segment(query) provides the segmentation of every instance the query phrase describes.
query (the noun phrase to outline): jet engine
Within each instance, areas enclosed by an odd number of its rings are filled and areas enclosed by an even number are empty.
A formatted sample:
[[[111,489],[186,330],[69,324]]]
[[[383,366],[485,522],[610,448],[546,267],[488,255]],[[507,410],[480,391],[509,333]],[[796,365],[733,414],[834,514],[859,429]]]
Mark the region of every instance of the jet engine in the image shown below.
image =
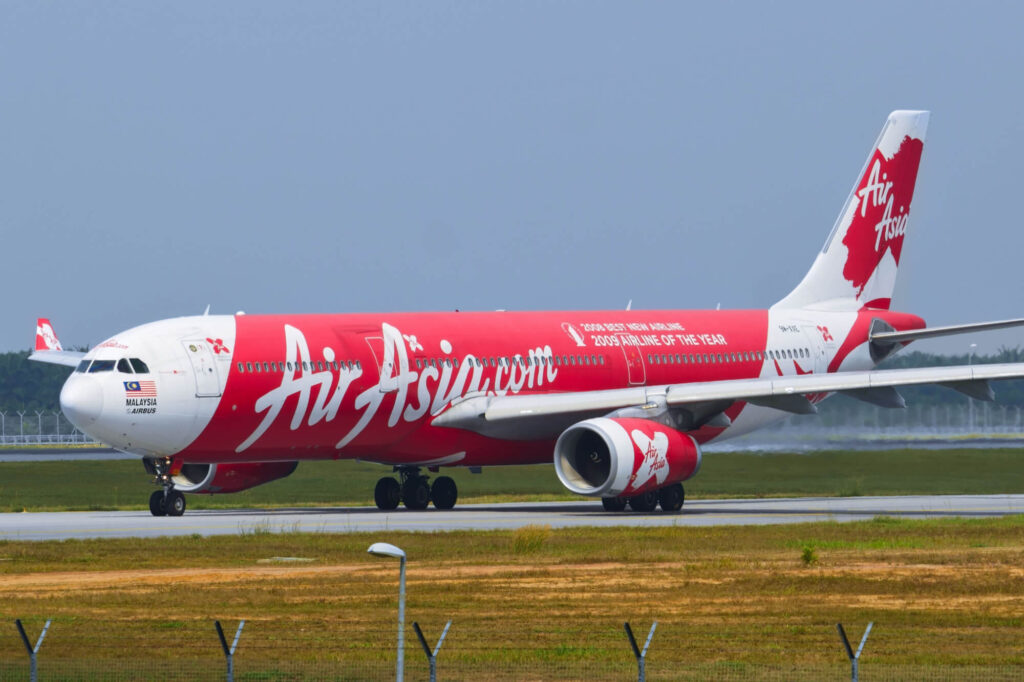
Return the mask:
[[[286,462],[254,462],[207,464],[189,463],[183,464],[178,472],[172,476],[175,490],[185,493],[197,493],[206,494],[239,492],[271,481],[283,478],[293,473],[299,464],[296,460]]]
[[[555,444],[554,463],[559,480],[570,490],[581,495],[607,497],[636,495],[686,480],[698,472],[701,462],[701,450],[692,437],[654,421],[637,418],[602,418],[580,421],[562,433]]]

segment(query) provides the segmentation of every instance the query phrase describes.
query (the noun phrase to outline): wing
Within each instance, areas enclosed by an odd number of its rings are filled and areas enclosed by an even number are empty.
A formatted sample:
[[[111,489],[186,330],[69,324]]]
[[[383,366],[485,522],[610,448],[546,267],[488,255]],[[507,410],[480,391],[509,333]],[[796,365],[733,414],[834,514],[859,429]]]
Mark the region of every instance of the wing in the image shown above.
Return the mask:
[[[981,400],[994,399],[990,381],[1024,378],[1024,363],[881,370],[688,383],[586,392],[500,396],[479,396],[465,398],[434,418],[433,425],[465,429],[495,437],[528,439],[549,437],[580,420],[624,409],[682,408],[692,417],[691,429],[704,424],[729,425],[723,411],[737,400],[799,414],[813,413],[817,411],[809,397],[840,393],[886,407],[904,407],[904,401],[897,391],[899,387],[926,384],[940,384]]]
[[[49,320],[45,318],[38,318],[34,352],[27,358],[31,360],[74,367],[78,365],[85,354],[84,352],[68,351],[63,350],[61,343],[57,337]]]

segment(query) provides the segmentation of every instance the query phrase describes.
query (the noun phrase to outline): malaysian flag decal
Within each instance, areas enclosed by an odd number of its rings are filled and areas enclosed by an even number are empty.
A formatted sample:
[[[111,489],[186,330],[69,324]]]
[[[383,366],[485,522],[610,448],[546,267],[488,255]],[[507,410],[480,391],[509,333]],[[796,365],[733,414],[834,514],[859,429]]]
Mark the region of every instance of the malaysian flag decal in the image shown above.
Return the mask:
[[[153,398],[157,397],[155,381],[149,380],[143,380],[141,381],[127,381],[123,382],[127,397],[149,397]]]

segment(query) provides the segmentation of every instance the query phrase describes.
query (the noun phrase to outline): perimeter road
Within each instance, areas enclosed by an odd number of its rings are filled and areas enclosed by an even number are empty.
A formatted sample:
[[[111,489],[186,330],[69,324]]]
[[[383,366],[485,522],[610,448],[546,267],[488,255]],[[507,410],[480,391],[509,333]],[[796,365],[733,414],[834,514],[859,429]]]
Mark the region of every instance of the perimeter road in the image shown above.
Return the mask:
[[[881,516],[905,518],[986,517],[1024,513],[1024,495],[972,495],[827,498],[794,498],[688,501],[681,513],[606,513],[597,501],[461,505],[450,511],[429,510],[418,512],[400,510],[385,512],[369,507],[212,510],[190,510],[182,517],[152,517],[148,511],[28,513],[0,513],[0,539],[37,540],[132,537],[151,537],[198,534],[204,536],[258,532],[347,532],[483,530],[513,529],[528,525],[549,525],[555,528],[582,526],[687,526],[744,525],[861,520]]]

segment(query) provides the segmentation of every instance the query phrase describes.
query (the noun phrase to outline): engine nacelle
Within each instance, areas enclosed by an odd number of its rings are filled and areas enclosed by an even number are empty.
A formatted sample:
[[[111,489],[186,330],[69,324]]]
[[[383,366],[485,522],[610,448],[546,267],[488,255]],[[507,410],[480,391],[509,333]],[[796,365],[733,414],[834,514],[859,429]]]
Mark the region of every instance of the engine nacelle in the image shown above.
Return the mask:
[[[692,437],[653,421],[636,418],[594,418],[577,423],[562,433],[555,445],[554,463],[559,480],[571,491],[581,495],[607,497],[635,495],[688,479],[699,471],[702,455],[699,447]]]
[[[179,471],[172,476],[175,489],[185,493],[196,493],[207,494],[239,492],[268,482],[286,477],[295,471],[298,465],[297,460],[287,462],[254,462],[209,464],[187,463],[182,465]]]

